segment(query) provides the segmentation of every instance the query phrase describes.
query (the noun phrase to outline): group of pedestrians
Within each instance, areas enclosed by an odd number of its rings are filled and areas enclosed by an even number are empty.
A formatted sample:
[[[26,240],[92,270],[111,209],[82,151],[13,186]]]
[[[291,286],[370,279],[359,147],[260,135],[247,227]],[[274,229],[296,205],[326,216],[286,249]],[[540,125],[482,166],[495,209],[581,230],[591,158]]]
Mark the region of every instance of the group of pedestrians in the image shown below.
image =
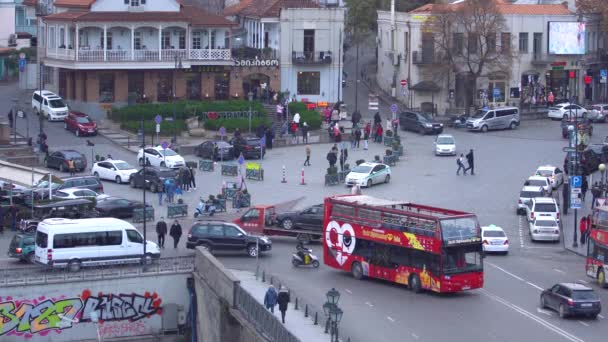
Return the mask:
[[[164,249],[165,239],[167,232],[167,224],[164,220],[164,217],[161,217],[159,221],[157,222],[156,227],[156,231],[158,238],[158,244],[160,248]],[[180,239],[182,235],[182,228],[177,218],[171,226],[169,231],[169,235],[173,238],[174,244],[174,249],[177,249],[178,244]]]
[[[464,175],[467,175],[467,171],[471,171],[470,172],[471,175],[475,175],[474,170],[474,154],[473,149],[470,149],[469,153],[466,154],[466,159],[468,166],[467,168],[464,163],[465,156],[462,152],[460,155],[457,159],[457,164],[458,168],[457,169],[456,174],[459,175],[461,170],[462,170]]]
[[[282,323],[285,323],[285,317],[289,301],[290,303],[290,292],[282,285],[278,293],[277,292],[273,285],[270,285],[264,296],[264,304],[267,309],[273,313],[274,313],[274,307],[278,304],[281,317]]]
[[[195,171],[191,165],[180,169],[175,180],[171,179],[167,179],[161,184],[157,190],[158,200],[159,205],[162,206],[163,200],[163,196],[168,204],[172,204],[180,200],[184,191],[189,192],[192,190],[196,190]]]

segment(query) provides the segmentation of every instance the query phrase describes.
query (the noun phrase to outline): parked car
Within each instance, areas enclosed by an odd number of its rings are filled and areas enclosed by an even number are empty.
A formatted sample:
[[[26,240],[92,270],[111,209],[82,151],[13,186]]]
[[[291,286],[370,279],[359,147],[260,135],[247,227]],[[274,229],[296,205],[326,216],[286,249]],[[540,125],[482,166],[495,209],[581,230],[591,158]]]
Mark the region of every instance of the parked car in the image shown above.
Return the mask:
[[[234,158],[234,150],[233,146],[229,143],[225,141],[219,140],[215,140],[213,141],[206,141],[198,145],[195,149],[195,154],[199,157],[206,159],[217,160],[230,160]]]
[[[545,192],[546,193],[550,196],[551,196],[553,189],[551,182],[548,177],[540,176],[531,176],[525,181],[524,186],[539,186],[543,188]]]
[[[16,258],[22,261],[26,261],[34,264],[35,252],[35,234],[20,233],[16,233],[13,237],[9,245],[8,252],[8,256],[12,258]]]
[[[524,186],[520,192],[518,202],[518,206],[516,210],[516,214],[521,214],[525,213],[525,210],[529,202],[534,198],[541,197],[545,197],[547,194],[544,189],[540,186]]]
[[[52,92],[47,90],[33,92],[31,104],[34,112],[48,119],[48,121],[63,121],[67,117],[69,109],[63,100],[59,96]]]
[[[573,118],[564,118],[561,122],[561,127],[562,137],[566,139],[569,138],[569,126],[575,127],[576,125],[578,128],[578,132],[582,134],[587,133],[590,137],[593,133],[593,128],[592,121],[588,119],[584,118],[577,119]]]
[[[583,315],[588,316],[594,319],[601,313],[601,304],[600,299],[596,294],[593,289],[584,285],[576,283],[559,283],[543,291],[540,296],[540,304],[541,308],[547,308],[556,310],[561,318],[577,315]]]
[[[587,117],[593,121],[594,122],[602,122],[602,123],[606,122],[608,114],[608,104],[595,104],[593,105],[588,107],[587,110]]]
[[[528,204],[526,208],[526,213],[527,221],[530,222],[534,221],[537,217],[549,215],[554,218],[558,223],[560,219],[560,212],[559,207],[556,202],[554,198],[542,198],[533,198]]]
[[[149,147],[139,150],[137,158],[139,165],[143,165],[144,161],[144,150],[145,152],[145,159],[148,165],[158,167],[179,168],[185,166],[185,162],[184,158],[171,149],[163,149],[160,145],[155,147]]]
[[[535,175],[549,178],[553,189],[558,189],[557,188],[564,183],[564,172],[560,168],[550,165],[545,165],[543,166],[539,166],[536,171]]]
[[[578,173],[584,175],[588,175],[593,172],[597,170],[599,166],[602,162],[602,154],[596,153],[597,149],[593,147],[591,148],[587,147],[586,149],[581,152],[567,152],[564,162],[566,174],[572,174],[576,163],[577,158],[578,160],[579,168]]]
[[[49,196],[49,185],[50,187],[50,192],[53,193],[61,184],[57,182],[52,182],[50,185],[48,179],[40,182],[24,192],[24,199],[26,203],[31,203],[32,194],[35,200],[47,199]]]
[[[100,194],[92,190],[84,188],[65,188],[67,189],[58,190],[52,195],[56,197],[63,199],[71,199],[90,198],[94,198],[98,200],[109,197],[111,196],[104,194]]]
[[[88,115],[81,112],[74,111],[70,111],[65,120],[64,124],[64,128],[69,131],[73,131],[77,137],[87,135],[97,135],[97,126],[96,122],[91,119]]]
[[[529,223],[529,232],[531,239],[533,242],[538,240],[559,242],[560,238],[560,230],[558,222],[549,214],[541,214]]]
[[[593,152],[597,157],[601,163],[605,163],[608,162],[608,146],[607,146],[603,144],[591,144],[587,146],[587,149]]]
[[[501,253],[508,254],[509,248],[509,241],[507,236],[502,228],[495,225],[490,225],[481,227],[483,252],[496,252]]]
[[[108,159],[103,161],[94,163],[92,170],[92,174],[97,177],[101,179],[113,180],[118,184],[124,183],[128,183],[131,175],[137,172],[137,169],[125,161],[119,160]]]
[[[466,128],[469,130],[473,130],[485,132],[489,130],[504,129],[515,129],[520,123],[520,115],[518,107],[499,107],[492,109],[480,109],[466,121]]]
[[[132,174],[129,179],[129,183],[132,188],[143,188],[144,182],[149,190],[154,193],[158,191],[163,189],[163,184],[166,179],[175,179],[177,176],[177,171],[173,169],[165,168],[161,168],[147,167],[144,175],[144,168]]]
[[[199,246],[211,252],[218,251],[236,251],[240,250],[245,251],[250,257],[257,257],[259,252],[269,252],[272,248],[272,244],[269,238],[264,236],[255,236],[248,233],[233,223],[218,221],[202,221],[194,224],[189,231],[186,244],[186,248],[193,249]]]
[[[584,118],[586,116],[587,110],[579,105],[567,103],[561,103],[549,108],[548,115],[549,119],[559,120],[572,118],[576,117],[580,118]]]
[[[280,214],[277,217],[277,225],[285,229],[305,229],[309,230],[322,231],[323,227],[324,213],[324,208],[323,203],[319,205],[315,205],[298,211],[291,211]]]
[[[233,150],[234,156],[238,158],[242,152],[244,159],[260,159],[266,152],[264,148],[263,153],[260,144],[260,139],[256,137],[242,137],[238,138],[234,138],[230,140],[230,144],[233,146]]]
[[[426,114],[422,113],[412,112],[401,112],[399,115],[399,124],[402,130],[406,130],[413,131],[417,132],[421,134],[441,134],[443,130],[443,124],[439,123],[435,121]]]
[[[142,209],[144,206],[142,202],[130,200],[118,197],[113,197],[111,196],[98,200],[96,206],[96,210],[101,217],[128,218],[132,217],[134,209]],[[148,204],[147,207],[151,207]]]
[[[456,145],[454,137],[451,135],[446,134],[438,135],[434,142],[434,152],[436,156],[443,155],[456,155]]]
[[[71,188],[85,188],[94,191],[99,194],[104,193],[103,185],[97,177],[93,176],[74,176],[72,177],[67,177],[61,178],[62,183],[57,186],[55,190],[61,190]]]
[[[57,169],[62,172],[66,172],[69,170],[68,165],[68,160],[73,159],[75,166],[75,170],[79,172],[85,170],[87,166],[87,161],[84,155],[77,151],[73,150],[61,150],[50,153],[44,160],[45,167],[49,168],[53,168]]]
[[[391,170],[387,164],[366,162],[354,167],[347,175],[345,179],[346,186],[352,186],[356,185],[368,187],[368,188],[375,184],[388,183],[390,182]]]

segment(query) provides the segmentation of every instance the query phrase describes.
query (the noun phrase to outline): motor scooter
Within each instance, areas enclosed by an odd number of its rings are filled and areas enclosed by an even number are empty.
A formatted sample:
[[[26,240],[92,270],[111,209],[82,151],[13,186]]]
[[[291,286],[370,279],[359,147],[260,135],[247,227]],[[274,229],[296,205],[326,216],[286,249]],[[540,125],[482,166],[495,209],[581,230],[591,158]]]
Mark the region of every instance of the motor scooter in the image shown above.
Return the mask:
[[[304,256],[302,259],[297,253],[292,254],[292,264],[294,267],[305,266],[311,266],[315,268],[318,268],[320,264],[317,257],[313,254],[312,255],[312,250],[307,248],[302,249]]]
[[[461,114],[459,115],[454,115],[450,117],[450,123],[451,127],[456,128],[462,128],[466,127],[466,124],[467,118],[466,114]]]
[[[196,209],[195,210],[194,214],[194,218],[198,218],[200,216],[212,216],[215,214],[216,208],[213,204],[208,204],[203,200],[201,199]]]

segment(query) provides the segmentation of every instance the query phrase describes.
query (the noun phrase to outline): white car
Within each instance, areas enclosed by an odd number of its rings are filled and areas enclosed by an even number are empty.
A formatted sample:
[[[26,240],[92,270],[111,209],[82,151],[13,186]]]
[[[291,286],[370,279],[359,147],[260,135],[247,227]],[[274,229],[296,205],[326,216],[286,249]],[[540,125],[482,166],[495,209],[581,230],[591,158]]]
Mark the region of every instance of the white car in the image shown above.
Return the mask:
[[[99,194],[92,190],[84,188],[66,188],[68,189],[63,189],[56,191],[52,196],[63,199],[70,199],[91,198],[95,198],[98,200],[110,197],[109,195],[103,194]]]
[[[502,228],[495,225],[490,225],[481,227],[483,252],[498,252],[502,253],[507,254],[509,250],[509,241],[507,236]]]
[[[452,135],[442,134],[443,135],[438,135],[434,143],[435,151],[435,155],[451,155],[456,156],[456,145],[454,137]]]
[[[543,241],[553,241],[558,242],[560,239],[560,230],[558,222],[549,214],[539,214],[533,221],[529,222],[529,231],[532,241],[542,240]]]
[[[95,176],[101,179],[112,180],[119,184],[124,183],[128,183],[131,175],[132,174],[138,172],[135,168],[126,162],[121,160],[115,160],[109,159],[103,161],[97,162],[93,164],[92,173]]]
[[[560,221],[560,214],[559,207],[556,202],[554,198],[533,198],[526,207],[526,215],[528,222],[534,221],[537,217],[542,216],[546,216],[548,215],[552,217],[558,222]]]
[[[561,103],[549,108],[548,115],[549,119],[561,120],[565,118],[568,119],[572,119],[576,116],[580,118],[584,118],[587,114],[587,110],[579,105],[567,103]]]
[[[32,96],[32,108],[34,112],[48,119],[48,121],[64,121],[68,114],[69,110],[63,99],[51,91],[44,90],[42,91],[35,91]]]
[[[588,118],[595,122],[606,122],[608,115],[608,104],[596,104],[589,107],[587,114]]]
[[[547,177],[551,184],[553,189],[557,189],[561,185],[564,183],[564,172],[559,168],[554,166],[548,165],[543,166],[539,166],[535,173],[536,176]]]
[[[137,158],[139,165],[143,165],[144,161],[144,150],[145,152],[145,159],[148,165],[159,167],[178,168],[184,167],[186,165],[183,157],[182,157],[171,149],[163,149],[160,145],[155,147],[148,147],[144,149],[140,149],[138,153]]]
[[[542,187],[538,186],[524,186],[520,192],[519,197],[517,210],[517,214],[523,214],[527,205],[533,198],[540,197],[546,197],[546,192]]]
[[[390,168],[387,164],[366,162],[354,167],[346,177],[345,182],[347,186],[351,186],[358,185],[362,187],[370,187],[375,184],[386,183],[390,182],[391,172]]]
[[[527,186],[538,186],[542,187],[549,196],[551,195],[553,190],[553,186],[549,178],[541,176],[531,176],[525,181],[524,185]]]

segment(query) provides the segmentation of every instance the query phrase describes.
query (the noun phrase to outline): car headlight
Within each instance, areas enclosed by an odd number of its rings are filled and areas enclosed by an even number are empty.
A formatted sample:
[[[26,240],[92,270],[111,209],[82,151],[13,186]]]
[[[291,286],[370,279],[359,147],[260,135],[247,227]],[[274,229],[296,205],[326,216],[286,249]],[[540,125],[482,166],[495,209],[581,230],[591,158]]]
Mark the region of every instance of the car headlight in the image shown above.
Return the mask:
[[[535,228],[533,231],[534,234],[537,234],[538,232],[537,228],[536,230]]]
[[[428,123],[426,123],[423,125],[427,128],[432,128],[432,124]]]
[[[440,122],[439,127],[443,127],[443,124],[441,123]]]

